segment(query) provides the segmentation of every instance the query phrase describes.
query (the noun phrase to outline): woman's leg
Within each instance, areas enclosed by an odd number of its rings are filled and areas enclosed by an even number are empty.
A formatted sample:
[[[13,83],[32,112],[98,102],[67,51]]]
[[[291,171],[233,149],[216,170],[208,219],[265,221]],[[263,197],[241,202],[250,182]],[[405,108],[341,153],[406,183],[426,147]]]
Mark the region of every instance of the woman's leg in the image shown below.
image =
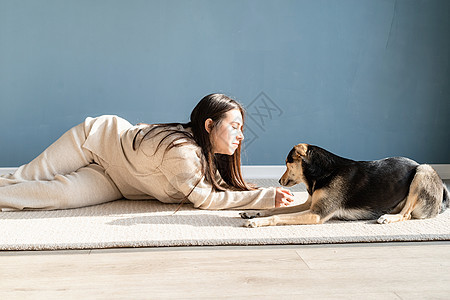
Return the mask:
[[[53,180],[45,181],[28,181],[6,186],[0,188],[0,209],[5,211],[10,210],[20,210],[24,209],[45,210],[74,208],[93,205],[120,199],[123,197],[121,193],[102,167],[96,164],[90,164],[89,166],[81,168],[77,171],[66,175],[56,175]]]
[[[81,147],[86,140],[85,124],[81,123],[65,133],[56,141],[37,157],[29,163],[20,167],[12,174],[0,176],[0,187],[2,187],[26,181],[37,180],[53,180],[57,174],[68,174],[88,165],[94,161],[93,153]]]

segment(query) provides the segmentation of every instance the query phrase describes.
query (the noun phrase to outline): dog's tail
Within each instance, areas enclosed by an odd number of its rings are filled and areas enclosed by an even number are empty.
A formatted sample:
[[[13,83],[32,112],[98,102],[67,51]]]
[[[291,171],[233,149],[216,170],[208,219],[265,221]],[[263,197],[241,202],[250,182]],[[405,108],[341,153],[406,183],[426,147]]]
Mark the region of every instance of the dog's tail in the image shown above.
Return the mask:
[[[441,214],[445,209],[450,207],[450,204],[449,193],[445,183],[443,183],[443,198],[441,208],[441,212],[440,210]]]

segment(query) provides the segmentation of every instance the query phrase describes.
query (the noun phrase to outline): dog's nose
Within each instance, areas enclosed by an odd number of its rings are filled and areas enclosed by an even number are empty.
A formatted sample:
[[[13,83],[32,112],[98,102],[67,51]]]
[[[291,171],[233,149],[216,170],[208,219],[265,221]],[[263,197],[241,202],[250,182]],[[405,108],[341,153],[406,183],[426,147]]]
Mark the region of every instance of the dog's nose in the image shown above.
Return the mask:
[[[283,185],[281,180],[280,178],[278,182],[282,185]]]

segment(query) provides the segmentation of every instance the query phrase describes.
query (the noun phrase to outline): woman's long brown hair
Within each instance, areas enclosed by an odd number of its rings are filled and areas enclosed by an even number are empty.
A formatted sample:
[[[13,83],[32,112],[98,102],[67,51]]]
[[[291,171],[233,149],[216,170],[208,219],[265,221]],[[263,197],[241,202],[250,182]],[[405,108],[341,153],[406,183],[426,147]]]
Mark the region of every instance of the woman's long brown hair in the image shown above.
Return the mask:
[[[175,144],[174,142],[181,139],[187,138],[194,141],[201,148],[203,156],[202,163],[203,169],[202,171],[207,182],[210,182],[216,191],[226,191],[225,187],[220,186],[216,179],[215,172],[218,170],[222,178],[231,189],[243,191],[254,190],[254,188],[246,183],[242,177],[241,168],[241,149],[242,143],[240,143],[233,155],[214,154],[209,134],[205,128],[205,121],[209,118],[213,120],[213,128],[218,126],[225,117],[226,112],[235,109],[239,109],[241,113],[243,122],[244,122],[245,112],[242,106],[236,101],[223,94],[211,94],[202,98],[192,111],[189,123],[170,123],[149,125],[149,126],[140,130],[144,133],[142,138],[136,141],[137,133],[133,145],[135,150],[139,147],[140,143],[156,129],[161,128],[166,130],[157,132],[156,135],[166,133],[157,146],[156,151],[159,149],[164,140],[173,135],[182,135],[175,138],[165,151],[173,147],[183,145],[184,143]],[[184,128],[192,128],[192,133],[175,129],[173,128],[180,125]]]

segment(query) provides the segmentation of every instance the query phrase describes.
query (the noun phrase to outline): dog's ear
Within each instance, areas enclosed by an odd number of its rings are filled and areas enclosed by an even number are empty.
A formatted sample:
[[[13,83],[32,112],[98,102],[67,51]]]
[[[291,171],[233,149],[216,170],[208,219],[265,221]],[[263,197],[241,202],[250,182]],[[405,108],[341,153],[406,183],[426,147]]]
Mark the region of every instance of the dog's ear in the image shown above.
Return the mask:
[[[307,160],[306,159],[306,157],[308,146],[307,144],[298,144],[292,148],[287,157],[286,163],[292,163],[295,161]]]
[[[308,146],[308,144],[299,144],[295,146],[294,147],[295,151],[295,155],[299,158],[301,158],[305,159],[307,154]]]

